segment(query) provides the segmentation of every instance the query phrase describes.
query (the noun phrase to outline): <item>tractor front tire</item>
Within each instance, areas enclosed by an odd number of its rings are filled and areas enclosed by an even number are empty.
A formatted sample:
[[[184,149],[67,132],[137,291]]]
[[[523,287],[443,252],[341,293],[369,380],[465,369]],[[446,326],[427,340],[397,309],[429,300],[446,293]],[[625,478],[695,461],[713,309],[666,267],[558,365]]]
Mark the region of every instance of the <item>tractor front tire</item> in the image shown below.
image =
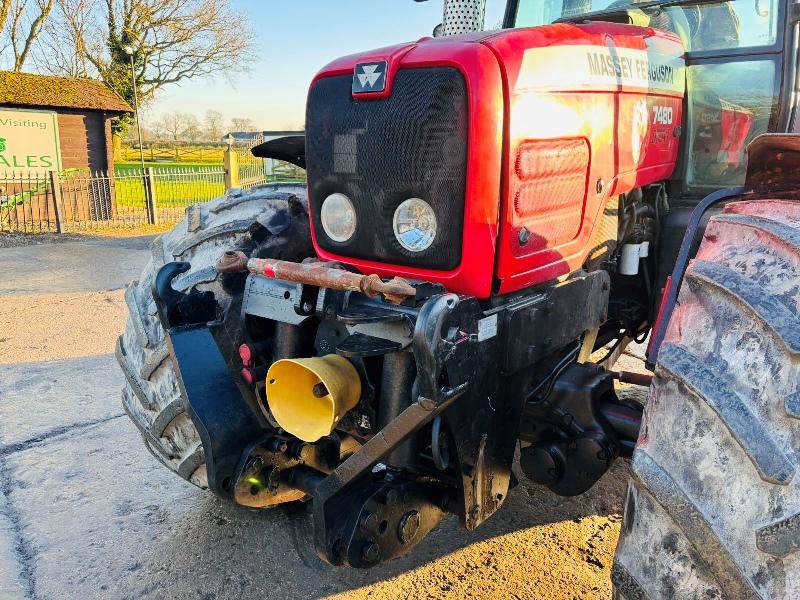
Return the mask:
[[[234,189],[214,201],[189,207],[185,219],[172,230],[156,239],[152,246],[152,257],[145,267],[140,278],[128,287],[125,296],[129,312],[127,327],[117,343],[116,356],[127,381],[122,393],[123,407],[140,432],[148,449],[159,461],[185,479],[202,488],[207,488],[206,464],[199,435],[186,409],[186,402],[181,394],[151,290],[152,281],[160,268],[170,261],[187,261],[192,268],[175,279],[172,286],[183,293],[193,289],[213,292],[222,312],[228,347],[221,348],[227,361],[231,362],[242,333],[240,310],[244,275],[222,276],[215,270],[215,263],[225,250],[240,249],[256,256],[298,261],[314,255],[310,237],[306,189],[300,185],[266,184],[248,190]]]
[[[633,463],[633,477],[628,486],[621,536],[612,573],[616,597],[629,600],[670,598],[787,599],[800,598],[800,477],[797,473],[800,445],[800,201],[752,200],[732,203],[709,221],[700,249],[687,270],[658,360]]]

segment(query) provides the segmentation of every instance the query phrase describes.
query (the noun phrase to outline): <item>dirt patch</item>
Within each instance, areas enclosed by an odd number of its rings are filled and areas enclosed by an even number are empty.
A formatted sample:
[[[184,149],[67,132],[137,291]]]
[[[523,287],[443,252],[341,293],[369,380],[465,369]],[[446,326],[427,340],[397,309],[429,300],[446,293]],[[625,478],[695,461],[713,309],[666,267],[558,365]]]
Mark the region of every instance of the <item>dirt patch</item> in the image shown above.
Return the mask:
[[[141,225],[133,227],[117,227],[101,229],[94,229],[87,233],[87,235],[98,237],[113,237],[126,238],[160,234],[172,230],[176,223],[170,222],[170,223],[151,225]]]
[[[85,240],[86,236],[78,234],[29,233],[20,233],[0,232],[0,248],[5,248],[46,244],[52,244],[72,241]]]
[[[4,297],[0,311],[0,364],[13,364],[110,354],[114,351],[114,342],[124,329],[127,313],[123,290],[118,291],[75,294],[57,294]]]
[[[611,598],[610,569],[621,520],[620,515],[604,516],[592,515],[523,529],[471,544],[432,562],[394,578],[330,597],[338,600],[416,598],[467,598],[580,599]]]
[[[0,232],[0,248],[4,248],[50,244],[55,244],[73,241],[86,241],[95,238],[128,238],[161,234],[173,229],[174,223],[154,225],[144,225],[133,227],[119,227],[99,229],[78,233],[74,232],[61,234],[53,233],[30,233]]]

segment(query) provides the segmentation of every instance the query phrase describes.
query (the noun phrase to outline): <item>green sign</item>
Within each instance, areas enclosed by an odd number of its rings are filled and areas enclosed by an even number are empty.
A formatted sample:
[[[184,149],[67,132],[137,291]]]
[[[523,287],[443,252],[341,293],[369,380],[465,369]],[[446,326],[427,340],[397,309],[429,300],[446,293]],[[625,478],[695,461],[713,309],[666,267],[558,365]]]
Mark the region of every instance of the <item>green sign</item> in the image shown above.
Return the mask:
[[[52,170],[61,170],[61,162],[57,116],[55,112],[17,109],[7,109],[0,106],[0,175],[37,176]]]

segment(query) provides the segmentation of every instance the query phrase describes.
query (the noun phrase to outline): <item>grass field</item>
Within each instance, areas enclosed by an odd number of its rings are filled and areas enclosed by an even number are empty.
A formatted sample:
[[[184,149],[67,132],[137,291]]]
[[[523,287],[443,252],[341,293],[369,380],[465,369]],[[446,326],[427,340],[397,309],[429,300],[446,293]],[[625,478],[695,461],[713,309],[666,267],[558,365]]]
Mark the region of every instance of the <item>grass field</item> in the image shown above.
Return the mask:
[[[152,166],[154,171],[156,207],[175,207],[188,206],[194,203],[211,200],[225,193],[223,165],[194,165],[183,163],[171,165],[164,163],[145,165]],[[145,207],[145,195],[144,182],[140,175],[142,167],[138,164],[124,163],[115,165],[115,184],[117,205],[129,207]]]
[[[198,202],[204,202],[225,194],[224,177],[224,167],[222,163],[162,162],[145,162],[145,167],[152,168],[155,181],[156,207],[171,208],[185,207]],[[145,207],[144,183],[141,174],[141,162],[117,162],[114,169],[115,177],[116,200],[119,207]],[[304,172],[288,164],[288,168],[277,169],[273,176],[267,176],[266,181],[304,181]],[[242,181],[263,178],[263,166],[243,165],[239,168]]]

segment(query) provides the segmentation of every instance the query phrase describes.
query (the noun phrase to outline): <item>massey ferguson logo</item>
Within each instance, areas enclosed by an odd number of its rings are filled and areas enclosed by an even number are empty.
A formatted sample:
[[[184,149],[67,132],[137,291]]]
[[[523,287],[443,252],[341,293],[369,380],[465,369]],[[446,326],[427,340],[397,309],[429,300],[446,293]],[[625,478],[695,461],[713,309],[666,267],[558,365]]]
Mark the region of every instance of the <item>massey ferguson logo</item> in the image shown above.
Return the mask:
[[[387,64],[384,60],[379,62],[367,63],[358,64],[355,69],[353,80],[352,91],[354,94],[361,93],[380,92],[384,90],[386,86],[386,80]]]

